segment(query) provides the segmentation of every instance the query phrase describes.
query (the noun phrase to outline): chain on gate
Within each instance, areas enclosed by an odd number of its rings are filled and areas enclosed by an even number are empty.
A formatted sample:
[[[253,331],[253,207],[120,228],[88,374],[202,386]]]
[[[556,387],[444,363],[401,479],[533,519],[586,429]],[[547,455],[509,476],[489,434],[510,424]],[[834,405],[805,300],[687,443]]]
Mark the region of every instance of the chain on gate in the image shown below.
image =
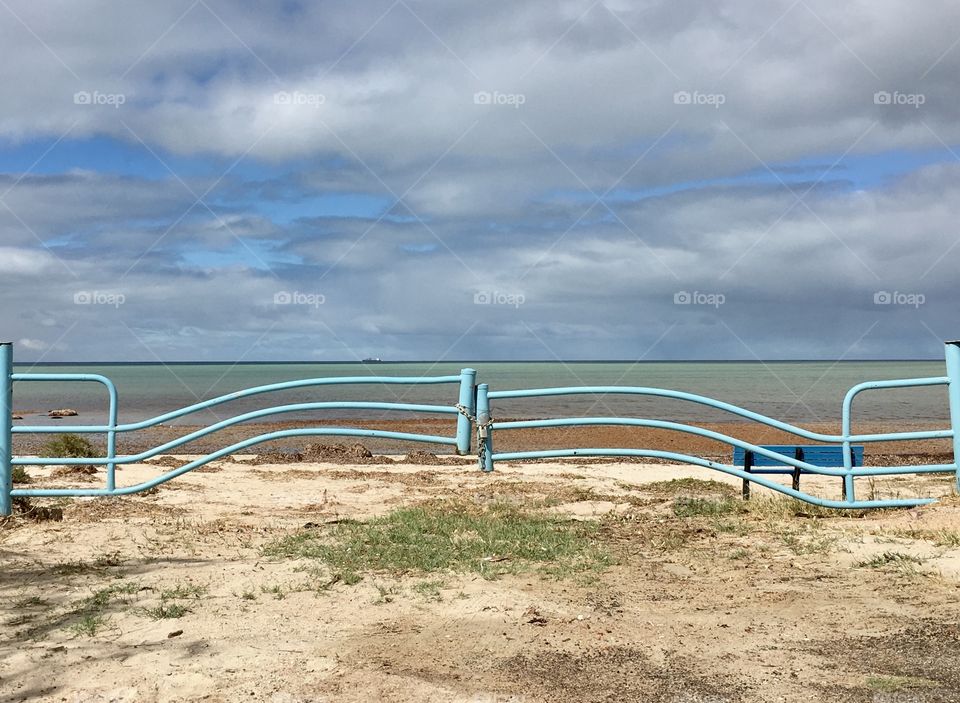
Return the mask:
[[[485,469],[485,460],[487,448],[487,441],[489,434],[489,428],[494,424],[492,417],[488,417],[487,422],[480,423],[476,416],[471,414],[468,408],[459,403],[454,406],[460,414],[467,418],[470,422],[475,424],[477,428],[477,451],[479,464],[481,469]]]

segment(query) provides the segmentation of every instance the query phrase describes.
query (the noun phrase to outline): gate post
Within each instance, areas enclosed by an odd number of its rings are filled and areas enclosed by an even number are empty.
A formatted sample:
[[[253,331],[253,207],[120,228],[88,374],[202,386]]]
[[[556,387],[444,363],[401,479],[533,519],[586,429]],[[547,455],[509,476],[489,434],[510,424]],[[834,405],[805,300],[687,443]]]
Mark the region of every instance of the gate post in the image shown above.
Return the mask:
[[[470,416],[474,416],[476,412],[474,390],[477,371],[471,368],[465,368],[460,371],[459,405],[466,409]],[[469,455],[471,439],[471,419],[461,412],[457,419],[457,455]]]
[[[477,409],[476,416],[480,437],[478,441],[478,458],[479,468],[485,472],[492,472],[494,468],[492,456],[493,452],[492,429],[488,424],[491,420],[487,384],[480,384],[477,388]]]
[[[12,415],[13,411],[12,402],[12,343],[6,342],[0,342],[0,515],[9,516],[12,512],[12,502],[11,498],[12,484]]]
[[[949,379],[948,388],[948,396],[950,412],[953,446],[954,462],[957,466],[956,477],[957,490],[960,491],[960,340],[945,342],[945,351],[946,371]]]

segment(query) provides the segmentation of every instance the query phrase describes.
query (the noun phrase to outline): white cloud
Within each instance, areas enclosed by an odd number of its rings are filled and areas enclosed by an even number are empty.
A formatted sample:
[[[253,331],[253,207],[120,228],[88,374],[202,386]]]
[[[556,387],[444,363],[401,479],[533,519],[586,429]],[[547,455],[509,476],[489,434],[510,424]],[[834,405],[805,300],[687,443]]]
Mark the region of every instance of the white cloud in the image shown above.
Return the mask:
[[[0,246],[0,275],[21,276],[38,275],[54,267],[56,263],[54,257],[42,250],[17,247]]]

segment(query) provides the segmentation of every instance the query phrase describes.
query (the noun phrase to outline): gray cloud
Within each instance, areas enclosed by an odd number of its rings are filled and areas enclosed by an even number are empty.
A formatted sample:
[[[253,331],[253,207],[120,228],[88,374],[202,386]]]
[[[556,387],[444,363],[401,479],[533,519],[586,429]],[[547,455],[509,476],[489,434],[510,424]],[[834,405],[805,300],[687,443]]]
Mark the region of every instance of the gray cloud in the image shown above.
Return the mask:
[[[10,149],[32,141],[99,137],[168,162],[178,175],[100,170],[96,152],[82,171],[25,173],[22,166],[0,175],[0,321],[8,338],[28,340],[18,354],[46,358],[198,358],[507,357],[806,357],[939,355],[937,336],[952,337],[960,167],[949,145],[960,143],[956,77],[960,72],[955,32],[960,8],[949,2],[864,8],[829,2],[742,2],[725,6],[692,1],[677,3],[389,3],[337,6],[292,5],[283,12],[217,3],[65,6],[56,15],[24,2],[0,9],[0,77],[5,87],[0,133]],[[391,205],[389,212],[310,214],[313,198],[354,195]],[[869,182],[847,161],[876,153],[893,174],[886,182]],[[902,154],[938,152],[940,165],[901,164]],[[923,295],[922,304],[874,302],[877,293]],[[75,295],[96,293],[103,299],[74,303]]]

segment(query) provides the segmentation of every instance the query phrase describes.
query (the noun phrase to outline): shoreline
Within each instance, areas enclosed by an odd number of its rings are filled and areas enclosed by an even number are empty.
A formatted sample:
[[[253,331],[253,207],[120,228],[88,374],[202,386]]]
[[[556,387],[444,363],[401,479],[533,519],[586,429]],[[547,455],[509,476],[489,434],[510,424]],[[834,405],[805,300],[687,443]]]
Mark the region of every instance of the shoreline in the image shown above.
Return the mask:
[[[494,433],[496,452],[557,448],[639,448],[680,452],[729,460],[733,449],[725,443],[676,431],[624,426],[588,426],[498,431]],[[318,421],[290,421],[239,424],[174,448],[164,454],[204,454],[261,434],[284,430],[317,427],[347,427],[417,433],[454,437],[455,424],[452,418],[414,418],[389,420],[349,419],[338,418]],[[454,448],[448,445],[380,438],[325,435],[312,437],[293,437],[247,447],[242,453],[271,454],[300,452],[308,444],[361,444],[372,453],[393,456],[418,452],[446,456],[455,455]],[[875,464],[890,463],[916,457],[918,463],[945,458],[952,462],[952,442],[948,439],[869,443],[865,445],[865,462]],[[117,455],[124,455],[142,452],[200,429],[198,425],[162,425],[117,436]],[[756,444],[811,444],[806,440],[773,428],[748,422],[696,423],[701,428],[729,435]],[[911,423],[863,422],[854,426],[856,433],[871,433],[941,429],[948,423],[918,422]],[[55,434],[14,434],[13,449],[16,455],[39,455],[45,445]],[[804,423],[803,429],[826,434],[839,434],[839,423]],[[103,434],[86,435],[97,447],[104,448]],[[63,433],[70,433],[70,425],[63,425]],[[473,437],[472,452],[477,447]]]

